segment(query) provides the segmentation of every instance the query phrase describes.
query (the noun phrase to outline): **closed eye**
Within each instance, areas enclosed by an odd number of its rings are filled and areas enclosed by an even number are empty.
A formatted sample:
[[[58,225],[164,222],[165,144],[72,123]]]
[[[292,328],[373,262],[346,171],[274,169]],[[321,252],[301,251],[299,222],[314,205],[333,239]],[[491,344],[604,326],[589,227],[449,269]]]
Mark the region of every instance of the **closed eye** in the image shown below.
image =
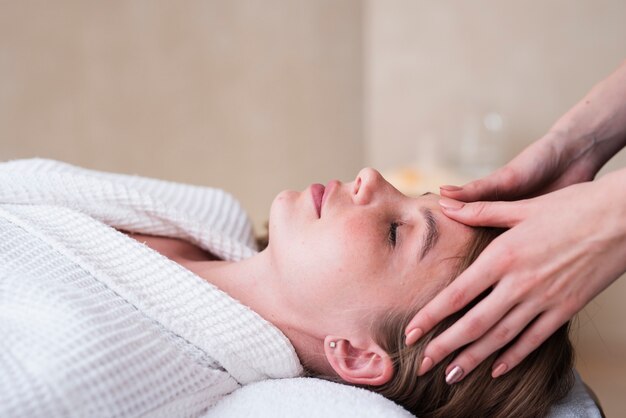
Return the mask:
[[[396,246],[397,238],[397,228],[401,225],[397,222],[391,222],[388,235],[388,239],[391,245],[394,247]]]

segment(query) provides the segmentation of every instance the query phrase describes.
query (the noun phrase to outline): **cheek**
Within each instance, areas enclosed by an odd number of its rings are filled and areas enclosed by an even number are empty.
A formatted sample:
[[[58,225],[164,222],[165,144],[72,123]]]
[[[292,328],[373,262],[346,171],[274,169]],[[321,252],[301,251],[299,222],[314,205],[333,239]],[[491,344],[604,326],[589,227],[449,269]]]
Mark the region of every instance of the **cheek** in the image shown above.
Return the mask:
[[[353,272],[355,268],[373,267],[369,264],[374,261],[380,250],[376,245],[378,233],[373,226],[371,221],[359,216],[352,216],[345,219],[341,224],[331,227],[324,245],[329,249],[327,256],[333,260],[340,272],[348,269]]]
[[[371,224],[372,222],[367,220],[363,217],[357,216],[353,216],[348,218],[347,218],[343,226],[343,234],[352,237],[352,236],[371,235],[373,231],[371,230],[373,229]]]
[[[361,216],[344,217],[341,222],[300,222],[291,209],[290,195],[279,195],[273,204],[270,220],[270,249],[277,273],[294,300],[306,301],[321,307],[347,303],[351,299],[357,298],[367,288],[366,284],[377,274],[378,268],[377,262],[380,258],[380,253],[384,250],[380,231],[376,231],[373,222]]]
[[[380,267],[377,263],[380,258],[380,249],[376,245],[376,233],[371,227],[371,222],[367,222],[361,217],[346,218],[340,225],[334,225],[327,229],[318,237],[312,237],[313,245],[305,249],[312,262],[311,270],[315,272],[317,282],[339,293],[352,292],[359,288],[363,288],[377,273]]]

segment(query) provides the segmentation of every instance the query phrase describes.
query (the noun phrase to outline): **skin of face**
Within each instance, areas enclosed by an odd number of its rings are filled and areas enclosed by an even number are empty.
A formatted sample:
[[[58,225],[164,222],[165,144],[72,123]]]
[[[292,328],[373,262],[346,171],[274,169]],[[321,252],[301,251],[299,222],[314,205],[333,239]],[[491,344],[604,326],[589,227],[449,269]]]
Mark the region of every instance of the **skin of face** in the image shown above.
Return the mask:
[[[394,308],[411,307],[425,294],[449,278],[456,266],[455,258],[463,254],[464,248],[471,236],[471,229],[449,219],[441,213],[438,203],[439,196],[430,194],[415,198],[406,196],[393,187],[375,169],[365,168],[359,172],[355,180],[346,184],[332,180],[325,189],[326,194],[319,217],[310,188],[300,191],[283,191],[273,201],[270,216],[270,239],[267,251],[270,255],[276,288],[280,289],[282,302],[299,314],[301,320],[326,333],[340,333],[366,326],[363,320],[372,314]],[[437,242],[427,255],[420,260],[420,254],[425,234],[425,220],[422,212],[426,208],[431,209],[440,235]]]

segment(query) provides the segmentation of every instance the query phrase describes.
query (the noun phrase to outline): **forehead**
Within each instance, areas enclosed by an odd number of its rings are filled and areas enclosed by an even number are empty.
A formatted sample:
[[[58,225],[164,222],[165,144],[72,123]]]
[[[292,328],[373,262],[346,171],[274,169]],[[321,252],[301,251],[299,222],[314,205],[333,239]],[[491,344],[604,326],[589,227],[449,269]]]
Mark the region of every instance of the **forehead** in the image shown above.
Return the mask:
[[[426,258],[431,258],[435,261],[444,258],[462,255],[463,251],[474,235],[473,228],[470,227],[449,218],[443,213],[439,204],[440,196],[429,192],[417,197],[411,198],[412,204],[417,212],[423,212],[417,217],[417,222],[421,223],[420,230],[428,229],[428,217],[424,216],[424,212],[428,212],[432,218],[435,227],[438,231],[438,240],[436,245]]]
[[[414,254],[414,259],[407,265],[403,274],[405,283],[409,284],[413,290],[406,294],[414,301],[430,293],[452,277],[456,271],[459,263],[466,254],[468,246],[474,235],[473,229],[449,218],[443,214],[438,203],[440,196],[433,193],[428,193],[421,196],[410,198],[409,204],[411,213],[416,214],[415,219],[418,229],[417,238],[418,242],[415,248],[420,248],[426,235],[424,230],[426,219],[423,212],[427,210],[431,213],[438,232],[437,242],[424,258],[420,258],[419,253]]]

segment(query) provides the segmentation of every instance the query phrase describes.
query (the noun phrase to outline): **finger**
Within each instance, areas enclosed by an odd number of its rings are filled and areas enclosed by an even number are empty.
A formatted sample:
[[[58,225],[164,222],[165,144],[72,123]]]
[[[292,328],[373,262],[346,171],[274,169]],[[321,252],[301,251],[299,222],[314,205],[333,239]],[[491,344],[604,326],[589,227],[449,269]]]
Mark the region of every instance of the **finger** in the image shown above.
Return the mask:
[[[501,258],[496,251],[490,251],[488,246],[471,265],[421,309],[408,324],[405,331],[407,336],[406,344],[410,345],[417,341],[422,335],[430,331],[440,321],[463,308],[501,278],[500,265]]]
[[[501,200],[515,195],[517,190],[518,176],[515,171],[506,166],[483,178],[468,183],[461,187],[451,186],[441,186],[440,191],[441,195],[454,199],[466,202],[471,202],[483,200]]]
[[[459,348],[479,339],[485,335],[502,318],[517,304],[517,300],[512,300],[504,289],[504,286],[498,286],[492,292],[469,311],[453,325],[430,342],[424,351],[424,358],[429,358],[430,367],[426,368],[421,368],[418,372],[419,377]],[[468,359],[467,364],[472,363]]]
[[[465,203],[447,198],[442,198],[438,201],[444,214],[452,219],[470,226],[486,226],[510,228],[516,225],[526,217],[527,201],[505,202],[488,202],[484,201],[469,203]]]
[[[421,334],[428,332],[443,319],[461,309],[495,283],[502,278],[502,270],[508,262],[508,258],[492,248],[493,242],[477,258],[470,266],[466,269],[450,284],[433,297],[412,319],[406,327],[406,334],[410,334],[412,330],[419,329]],[[420,338],[416,337],[412,340],[406,340],[408,346]]]
[[[510,348],[495,361],[492,370],[492,377],[498,377],[509,371],[515,367],[544,342],[570,318],[557,311],[547,311],[542,314],[520,337]]]
[[[454,380],[447,379],[449,384],[455,383],[461,380],[470,373],[480,364],[495,352],[507,344],[523,331],[523,330],[540,312],[530,304],[528,303],[518,305],[505,316],[483,336],[464,350],[453,360],[450,363],[446,370],[446,377],[454,377]],[[460,373],[451,374],[456,367],[460,367]]]

